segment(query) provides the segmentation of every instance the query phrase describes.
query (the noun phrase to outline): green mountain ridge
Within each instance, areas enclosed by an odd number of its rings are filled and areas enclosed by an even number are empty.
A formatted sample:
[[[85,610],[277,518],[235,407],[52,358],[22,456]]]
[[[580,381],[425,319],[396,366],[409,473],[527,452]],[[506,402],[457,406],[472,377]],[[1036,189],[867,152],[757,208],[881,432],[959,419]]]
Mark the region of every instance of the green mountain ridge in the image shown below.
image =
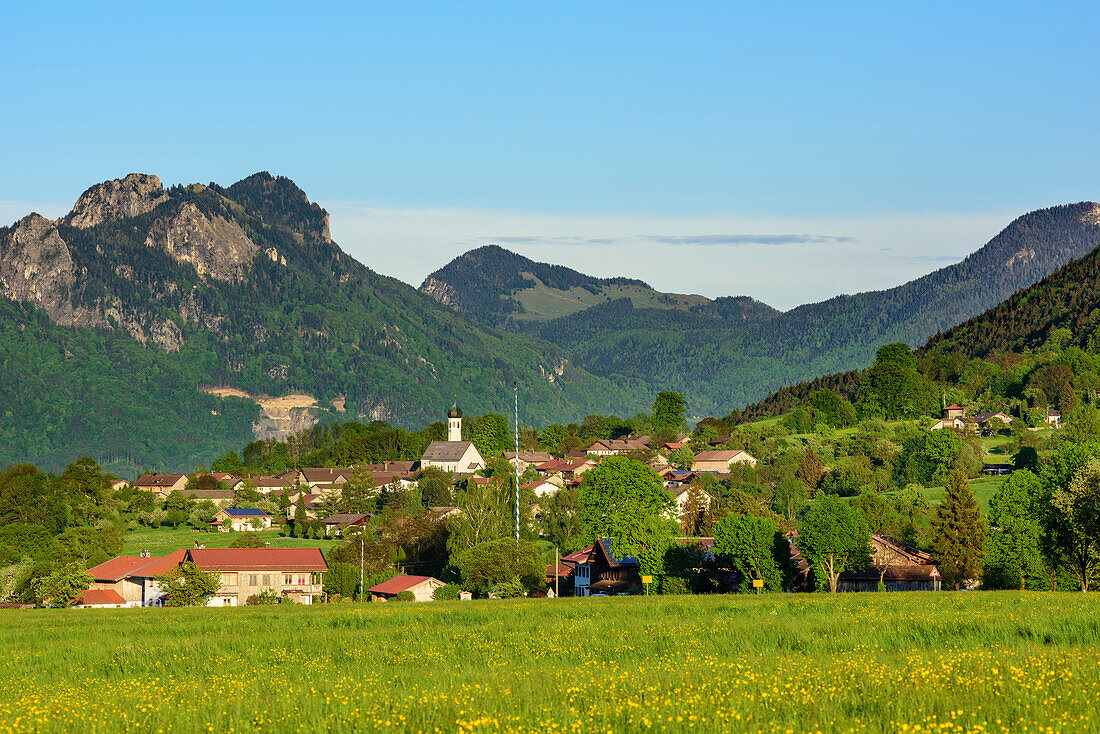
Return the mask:
[[[925,372],[937,375],[946,385],[961,382],[971,360],[991,361],[1004,365],[1003,369],[1015,369],[1021,362],[1020,354],[1049,347],[1059,350],[1076,347],[1094,354],[1100,350],[1097,331],[1100,326],[1100,247],[1065,265],[1033,285],[1017,292],[1003,302],[956,326],[933,336],[914,353]],[[825,388],[854,403],[858,399],[865,374],[856,370],[821,377],[781,388],[760,401],[726,417],[745,422],[781,415],[806,404],[812,394]],[[1022,381],[1027,375],[1018,375],[1017,380]],[[1084,386],[1078,385],[1080,393],[1086,391]],[[1051,402],[1059,396],[1049,395]]]
[[[1034,211],[1017,218],[987,244],[964,260],[892,289],[842,296],[775,314],[759,311],[747,318],[717,313],[715,305],[680,309],[641,307],[630,297],[607,301],[548,320],[508,319],[501,326],[539,337],[562,347],[590,372],[619,382],[657,383],[688,395],[690,412],[695,415],[722,414],[752,403],[784,387],[823,375],[862,368],[871,363],[880,345],[902,341],[913,346],[980,313],[1100,245],[1099,204],[1085,202]],[[500,288],[480,288],[476,268],[465,267],[461,284],[469,314],[478,318],[477,300],[500,300]],[[448,287],[453,263],[430,276],[437,290]]]
[[[312,419],[386,419],[398,425],[419,426],[437,421],[455,398],[471,413],[508,411],[515,381],[525,396],[524,419],[534,423],[574,419],[585,413],[644,408],[651,396],[643,385],[631,391],[575,367],[561,347],[472,323],[399,281],[376,273],[345,254],[329,237],[328,215],[289,180],[264,172],[225,188],[214,184],[163,188],[155,176],[135,174],[89,188],[69,215],[54,222],[32,214],[0,232],[0,380],[0,465],[27,460],[53,470],[86,453],[121,469],[186,468],[243,444],[262,415],[253,402],[204,394],[201,386],[230,386],[255,395],[309,394],[319,400]]]

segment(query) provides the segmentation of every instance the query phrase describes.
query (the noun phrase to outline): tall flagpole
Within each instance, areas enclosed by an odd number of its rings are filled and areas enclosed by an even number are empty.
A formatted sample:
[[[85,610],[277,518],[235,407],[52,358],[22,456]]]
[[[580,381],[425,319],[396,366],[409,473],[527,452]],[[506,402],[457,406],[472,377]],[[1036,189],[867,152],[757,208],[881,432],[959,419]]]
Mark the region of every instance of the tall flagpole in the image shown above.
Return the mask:
[[[514,382],[515,404],[515,538],[518,543],[520,535],[519,489],[520,481],[519,462],[519,435],[518,406],[518,382]]]

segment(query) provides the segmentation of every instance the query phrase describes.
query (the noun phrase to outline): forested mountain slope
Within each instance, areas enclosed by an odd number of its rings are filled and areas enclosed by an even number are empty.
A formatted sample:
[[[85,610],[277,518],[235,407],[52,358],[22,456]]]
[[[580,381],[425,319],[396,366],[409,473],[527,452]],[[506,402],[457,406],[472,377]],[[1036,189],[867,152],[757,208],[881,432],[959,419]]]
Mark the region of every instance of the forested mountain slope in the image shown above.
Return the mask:
[[[504,412],[511,403],[513,380],[526,395],[526,418],[534,423],[644,407],[652,398],[645,388],[630,392],[574,366],[561,348],[473,324],[401,282],[374,272],[348,256],[329,238],[328,215],[289,180],[260,172],[229,187],[193,185],[164,190],[156,176],[136,174],[94,186],[82,195],[70,214],[54,222],[33,213],[0,232],[0,398],[0,465],[30,459],[43,468],[57,468],[85,452],[130,468],[183,467],[241,445],[260,416],[256,405],[246,400],[214,397],[199,391],[203,386],[229,386],[256,395],[308,394],[319,402],[311,420],[337,414],[418,426],[434,422],[454,399],[476,412]]]
[[[566,267],[534,261],[495,245],[488,245],[465,253],[426,278],[419,290],[463,314],[488,325],[521,330],[526,326],[577,313],[602,305],[623,302],[641,308],[675,312],[669,317],[690,323],[708,324],[717,319],[752,321],[772,318],[780,312],[770,306],[746,297],[720,298],[715,301],[696,295],[665,293],[653,289],[643,281],[626,278],[596,278]]]
[[[689,410],[696,415],[724,413],[759,399],[777,389],[822,375],[860,368],[870,364],[879,345],[902,341],[915,346],[936,334],[984,311],[1100,244],[1099,204],[1087,202],[1034,211],[1018,218],[982,248],[960,262],[895,288],[839,297],[766,318],[715,317],[722,299],[707,305],[677,309],[648,307],[628,298],[606,301],[547,321],[512,318],[504,326],[531,333],[560,345],[590,371],[617,381],[639,381],[681,391],[689,397]],[[466,300],[480,297],[474,278],[466,274]],[[454,263],[431,276],[438,290]],[[485,299],[500,298],[501,292],[486,290]]]
[[[1018,369],[1025,361],[1022,353],[1045,350],[1047,355],[1077,348],[1095,354],[1100,350],[1100,253],[1100,247],[1062,267],[1033,285],[1016,293],[1006,300],[961,324],[934,336],[915,353],[922,371],[947,384],[957,384],[982,373],[981,369],[970,369],[974,374],[964,374],[974,360],[984,360]],[[733,422],[750,421],[781,415],[806,404],[814,393],[824,388],[855,404],[860,398],[865,371],[850,371],[825,376],[779,389],[760,401],[726,417]],[[1014,397],[1022,397],[1027,375],[1018,375]],[[1059,395],[1043,384],[1048,399],[1052,404]],[[1087,381],[1076,386],[1085,393]]]

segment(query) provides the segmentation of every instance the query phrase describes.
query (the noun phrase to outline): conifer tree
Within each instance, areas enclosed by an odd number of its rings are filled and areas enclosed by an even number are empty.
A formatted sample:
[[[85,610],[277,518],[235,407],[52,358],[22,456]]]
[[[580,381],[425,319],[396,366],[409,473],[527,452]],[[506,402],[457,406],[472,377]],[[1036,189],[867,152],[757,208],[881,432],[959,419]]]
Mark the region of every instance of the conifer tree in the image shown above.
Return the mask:
[[[985,541],[985,529],[976,500],[963,473],[955,469],[949,476],[946,487],[946,494],[936,511],[932,521],[932,548],[945,584],[959,590],[964,581],[978,578],[982,573]]]

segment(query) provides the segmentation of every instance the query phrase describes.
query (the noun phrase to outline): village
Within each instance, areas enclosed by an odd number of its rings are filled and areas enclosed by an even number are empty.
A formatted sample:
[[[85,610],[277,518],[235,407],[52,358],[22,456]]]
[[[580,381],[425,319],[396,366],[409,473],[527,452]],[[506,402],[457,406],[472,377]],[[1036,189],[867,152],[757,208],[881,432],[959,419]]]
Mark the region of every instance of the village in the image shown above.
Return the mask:
[[[414,489],[426,470],[434,470],[456,488],[486,485],[492,480],[485,473],[492,459],[505,460],[514,476],[525,478],[519,488],[530,503],[524,514],[536,517],[559,490],[580,487],[587,473],[613,457],[646,456],[648,468],[656,473],[668,498],[665,520],[676,522],[685,533],[674,536],[675,544],[692,551],[695,564],[717,565],[716,538],[691,535],[692,515],[707,511],[717,500],[700,487],[700,479],[718,483],[744,468],[756,467],[758,459],[743,449],[709,448],[694,453],[690,468],[680,468],[670,462],[691,438],[684,434],[658,445],[651,435],[631,435],[594,441],[585,448],[556,457],[546,451],[505,451],[487,460],[471,441],[463,440],[462,412],[456,405],[447,414],[447,438],[429,444],[419,461],[390,461],[346,467],[300,467],[272,476],[239,477],[224,471],[191,476],[179,473],[146,473],[131,481],[115,480],[113,489],[149,493],[158,504],[171,504],[173,498],[212,504],[216,509],[205,531],[248,536],[278,526],[304,522],[320,529],[320,538],[363,542],[370,525],[373,512],[337,511],[350,488],[365,478],[380,493]],[[187,563],[214,576],[219,584],[203,602],[207,606],[242,606],[263,599],[308,604],[333,600],[324,591],[330,564],[320,547],[248,547],[208,548],[197,530],[194,546],[155,557],[145,550],[136,556],[121,555],[87,569],[90,585],[75,601],[76,608],[154,607],[169,603],[160,581],[164,574]],[[543,580],[529,595],[591,597],[649,593],[653,581],[635,556],[616,553],[611,537],[594,537],[585,548],[558,556],[546,566]],[[869,564],[840,573],[836,581],[837,591],[940,590],[941,580],[934,557],[883,533],[869,533]],[[393,600],[430,601],[441,598],[472,599],[471,591],[459,588],[452,596],[441,596],[440,590],[452,585],[432,576],[400,573],[360,591],[360,598],[378,602]],[[784,534],[789,548],[789,580],[783,591],[812,591],[815,586],[810,565],[797,548],[797,529]],[[463,515],[461,506],[428,506],[430,520],[442,524]],[[745,580],[742,573],[730,568],[718,573],[718,586],[735,591]],[[280,507],[279,514],[237,504],[243,490],[263,499],[258,504]],[[964,418],[953,404],[933,430]],[[711,441],[716,446],[729,442],[726,436]]]

